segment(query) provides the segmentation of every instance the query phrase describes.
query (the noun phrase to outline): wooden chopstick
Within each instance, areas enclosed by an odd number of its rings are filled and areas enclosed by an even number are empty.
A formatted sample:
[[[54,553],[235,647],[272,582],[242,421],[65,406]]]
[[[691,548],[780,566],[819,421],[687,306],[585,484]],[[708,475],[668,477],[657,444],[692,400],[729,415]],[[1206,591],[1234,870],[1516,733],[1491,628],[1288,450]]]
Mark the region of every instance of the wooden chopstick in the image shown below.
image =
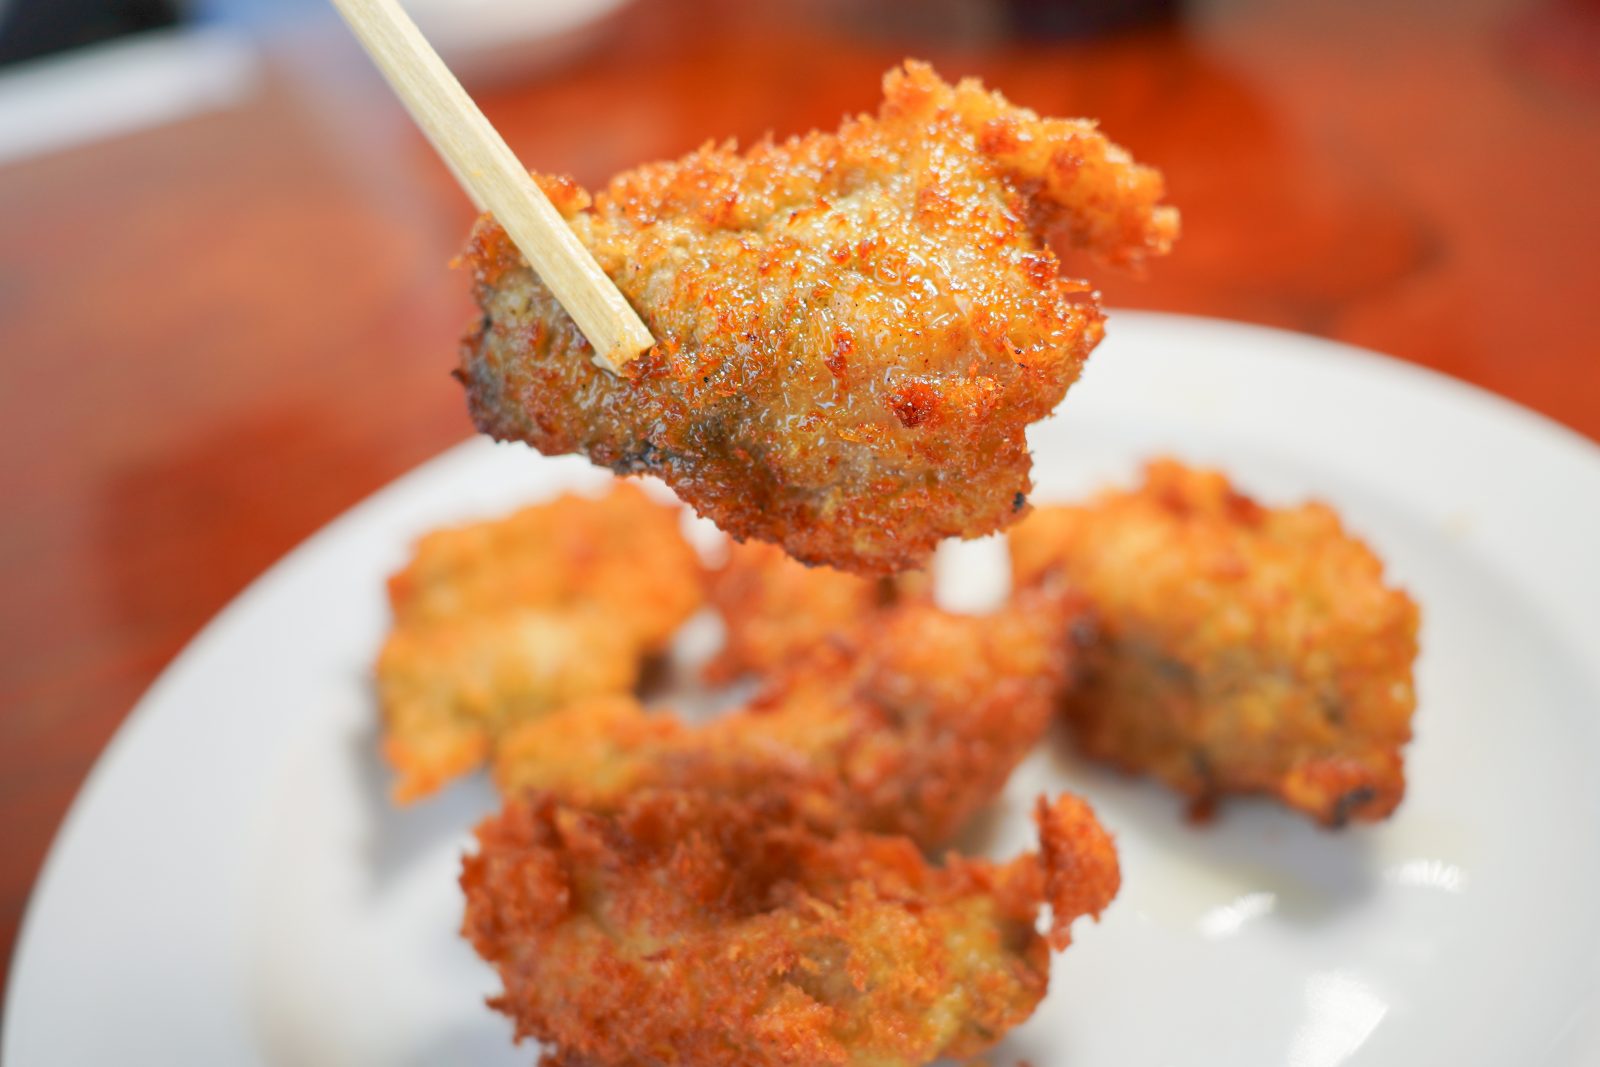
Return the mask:
[[[615,372],[655,343],[641,319],[587,250],[395,0],[331,0],[371,58],[477,207],[491,212],[595,350],[597,361]]]

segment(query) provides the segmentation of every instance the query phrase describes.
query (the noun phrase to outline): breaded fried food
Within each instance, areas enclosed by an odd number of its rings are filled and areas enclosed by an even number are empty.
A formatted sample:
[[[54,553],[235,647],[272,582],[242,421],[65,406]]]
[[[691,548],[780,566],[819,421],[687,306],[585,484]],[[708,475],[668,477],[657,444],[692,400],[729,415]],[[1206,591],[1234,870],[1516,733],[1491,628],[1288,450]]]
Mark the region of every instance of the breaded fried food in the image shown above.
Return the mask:
[[[625,173],[593,195],[565,179],[541,180],[560,212],[642,317],[659,343],[616,375],[595,365],[593,351],[492,218],[480,219],[466,255],[483,318],[464,344],[459,371],[477,427],[499,439],[524,440],[546,454],[580,453],[619,473],[655,473],[736,540],[770,540],[800,560],[876,576],[918,565],[943,537],[987,535],[1020,517],[1031,485],[1025,427],[1053,411],[1104,331],[1097,295],[1087,282],[1062,278],[1053,248],[1084,250],[1112,264],[1135,266],[1167,251],[1179,227],[1157,171],[1137,164],[1087,121],[1041,118],[968,80],[951,87],[920,63],[889,72],[879,114],[845,120],[838,133],[758,143],[742,154],[725,144]]]
[[[921,602],[883,611],[872,629],[853,642],[825,642],[775,675],[747,707],[693,728],[665,711],[646,714],[632,698],[614,697],[585,702],[521,727],[502,742],[495,763],[496,780],[508,795],[530,788],[556,792],[568,801],[599,809],[614,809],[634,791],[651,786],[690,786],[734,797],[782,781],[815,827],[906,834],[925,846],[944,842],[1001,789],[1013,768],[1037,744],[1052,717],[1070,667],[1067,613],[1053,596],[1029,596],[990,617],[953,616]]]
[[[781,790],[733,798],[695,790],[645,790],[606,814],[567,804],[548,793],[527,794],[478,828],[479,852],[466,858],[461,880],[467,900],[464,934],[500,974],[505,992],[490,1003],[515,1021],[517,1038],[543,1042],[543,1067],[692,1065],[696,1067],[905,1067],[981,1052],[1029,1016],[1046,991],[1051,949],[1066,947],[1074,920],[1101,912],[1117,894],[1119,873],[1114,844],[1083,801],[1068,795],[1036,807],[1042,850],[1003,864],[953,857],[933,868],[909,839],[853,833],[821,835],[799,818]],[[1042,937],[1034,926],[1044,903],[1051,907],[1050,931]]]
[[[640,652],[626,631],[594,613],[505,609],[480,618],[468,617],[427,627],[397,627],[379,653],[377,677],[384,722],[383,753],[398,775],[392,791],[396,802],[407,803],[433,793],[449,781],[483,765],[506,730],[597,694],[629,692],[638,678]]]
[[[746,674],[767,676],[828,639],[852,641],[888,606],[911,599],[926,599],[932,595],[932,577],[925,571],[908,571],[891,578],[866,578],[825,566],[809,566],[799,563],[776,546],[760,542],[731,543],[727,561],[709,577],[708,602],[726,624],[724,646],[705,671],[709,681],[725,682]]]
[[[569,492],[545,503],[526,507],[505,518],[436,531],[420,539],[411,562],[389,580],[389,596],[396,621],[402,625],[429,624],[485,615],[508,608],[599,609],[648,648],[660,648],[702,600],[702,564],[681,531],[681,508],[655,501],[637,485],[617,481],[598,497]]]
[[[635,485],[619,484],[602,498],[567,495],[500,519],[434,532],[421,539],[411,562],[388,582],[394,626],[380,653],[376,673],[385,731],[383,753],[398,773],[395,799],[410,802],[483,764],[504,731],[584,697],[629,691],[636,681],[643,658],[660,651],[704,597],[700,559],[680,531],[680,509],[656,503]]]
[[[1226,793],[1265,793],[1331,827],[1386,818],[1401,801],[1405,786],[1401,747],[1409,740],[1419,613],[1409,596],[1384,582],[1382,563],[1367,546],[1344,530],[1335,511],[1320,503],[1270,510],[1237,491],[1219,471],[1192,470],[1170,459],[1149,463],[1141,488],[1107,493],[1080,507],[1041,507],[1009,536],[1017,584],[1035,587],[1065,581],[1088,596],[1099,634],[1084,658],[1083,681],[1067,699],[1067,717],[1083,752],[1131,771],[1152,774],[1194,799],[1198,813]]]

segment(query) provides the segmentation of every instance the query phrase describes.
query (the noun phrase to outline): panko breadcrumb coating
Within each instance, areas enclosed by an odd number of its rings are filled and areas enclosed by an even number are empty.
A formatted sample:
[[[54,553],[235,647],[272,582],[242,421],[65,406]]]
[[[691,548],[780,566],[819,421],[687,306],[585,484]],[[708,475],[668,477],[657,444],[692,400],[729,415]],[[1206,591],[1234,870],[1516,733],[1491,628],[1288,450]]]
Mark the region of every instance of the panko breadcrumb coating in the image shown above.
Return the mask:
[[[945,842],[1002,788],[1011,771],[1042,737],[1060,699],[1070,662],[1066,633],[1071,618],[1054,597],[1035,594],[987,618],[946,614],[927,604],[909,604],[882,612],[875,626],[852,642],[827,641],[778,672],[747,707],[692,728],[667,712],[647,713],[628,696],[586,701],[525,725],[502,740],[495,763],[496,779],[508,796],[529,788],[556,792],[565,800],[597,809],[613,808],[644,786],[688,786],[736,797],[781,781],[815,826],[907,834],[925,846]]]
[[[1037,807],[1042,850],[1001,865],[953,856],[934,868],[907,838],[817,834],[780,790],[734,798],[693,790],[648,790],[628,796],[615,812],[597,813],[537,792],[516,800],[478,829],[479,851],[464,861],[465,935],[501,975],[505,992],[490,1002],[515,1020],[517,1038],[541,1041],[544,1067],[667,1067],[906,1067],[981,1052],[1029,1016],[1046,991],[1051,948],[1064,948],[1077,917],[1099,914],[1119,889],[1114,845],[1085,802],[1069,795]],[[1052,908],[1048,935],[1035,931],[1042,904]]]
[[[1041,507],[1010,535],[1017,584],[1030,587],[1065,581],[1088,596],[1100,636],[1084,656],[1083,683],[1068,697],[1067,716],[1081,748],[1092,757],[1160,778],[1193,799],[1199,813],[1225,793],[1268,793],[1330,827],[1388,817],[1402,799],[1405,787],[1401,748],[1411,735],[1412,667],[1417,652],[1418,608],[1406,594],[1384,583],[1382,563],[1367,546],[1346,532],[1332,509],[1319,503],[1268,509],[1232,488],[1224,475],[1163,460],[1149,464],[1140,489],[1105,493],[1082,507]]]
[[[826,640],[852,640],[873,623],[879,613],[895,603],[931,597],[932,579],[926,571],[907,572],[891,578],[865,578],[825,566],[805,566],[775,546],[761,542],[731,543],[727,561],[709,577],[708,601],[725,623],[724,647],[705,670],[709,681],[727,681],[746,674],[767,676]]]
[[[524,440],[545,454],[581,453],[618,473],[654,473],[736,539],[774,541],[799,560],[880,575],[917,565],[943,537],[987,535],[1020,517],[1031,485],[1025,427],[1052,412],[1104,331],[1097,295],[1088,283],[1061,277],[1053,248],[1086,250],[1109,263],[1134,266],[1167,251],[1179,227],[1157,171],[1135,163],[1087,121],[1041,118],[968,80],[951,87],[921,63],[888,73],[880,113],[846,120],[838,132],[757,144],[741,154],[724,144],[620,175],[595,195],[564,179],[541,179],[552,200],[659,341],[618,377],[594,365],[593,351],[492,218],[479,220],[467,254],[483,319],[464,345],[459,371],[478,428],[498,438]]]
[[[580,698],[628,691],[636,682],[642,658],[661,650],[704,597],[700,558],[681,535],[679,508],[655,503],[638,487],[621,483],[601,498],[567,495],[500,519],[434,532],[419,541],[413,560],[388,583],[395,624],[380,654],[376,674],[385,730],[384,753],[397,772],[396,800],[412,801],[485,763],[503,732]]]

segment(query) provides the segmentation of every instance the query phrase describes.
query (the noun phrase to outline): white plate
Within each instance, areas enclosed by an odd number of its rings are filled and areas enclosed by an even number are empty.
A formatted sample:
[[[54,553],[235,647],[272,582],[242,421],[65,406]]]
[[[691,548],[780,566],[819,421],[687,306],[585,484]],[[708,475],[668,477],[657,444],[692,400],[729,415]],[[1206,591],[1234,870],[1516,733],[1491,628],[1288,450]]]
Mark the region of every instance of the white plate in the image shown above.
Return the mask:
[[[1050,996],[991,1060],[1091,1067],[1579,1064],[1600,1062],[1600,601],[1600,452],[1577,436],[1469,387],[1325,341],[1213,321],[1122,312],[1084,381],[1035,439],[1040,498],[1079,493],[1110,478],[1130,478],[1140,458],[1163,450],[1223,466],[1268,501],[1326,497],[1379,551],[1425,611],[1415,741],[1408,753],[1410,793],[1391,823],[1331,835],[1260,802],[1233,802],[1211,827],[1191,828],[1162,788],[1077,764],[1048,746],[1020,768],[993,823],[992,848],[1004,854],[1027,838],[1023,805],[1037,790],[1071,785],[1088,795],[1119,839],[1126,878],[1120,899],[1057,963]],[[24,924],[7,1005],[3,1058],[6,1065],[532,1064],[534,1051],[510,1048],[508,1024],[479,1003],[496,981],[455,935],[460,906],[454,878],[467,827],[494,802],[481,779],[407,812],[390,810],[375,750],[368,668],[387,622],[382,583],[417,534],[446,520],[491,513],[601,475],[581,463],[473,441],[426,465],[341,518],[273,569],[220,615],[153,687],[96,767],[56,841]]]

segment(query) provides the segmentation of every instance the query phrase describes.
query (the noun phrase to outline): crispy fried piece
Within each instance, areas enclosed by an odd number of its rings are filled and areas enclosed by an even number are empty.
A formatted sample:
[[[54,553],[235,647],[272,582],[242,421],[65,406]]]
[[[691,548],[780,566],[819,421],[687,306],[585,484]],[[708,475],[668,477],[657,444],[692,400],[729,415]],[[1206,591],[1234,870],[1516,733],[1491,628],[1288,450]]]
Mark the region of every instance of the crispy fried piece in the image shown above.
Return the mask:
[[[580,698],[629,690],[636,680],[642,658],[663,648],[679,624],[698,607],[704,592],[700,561],[679,530],[679,509],[655,503],[639,488],[621,483],[598,500],[570,494],[501,519],[435,532],[420,540],[413,560],[388,583],[395,624],[377,660],[377,680],[385,726],[384,754],[399,774],[394,796],[401,801],[414,800],[484,763],[502,732]]]
[[[767,676],[828,638],[852,641],[887,607],[898,602],[931,597],[931,577],[924,571],[905,572],[890,579],[869,579],[824,566],[805,566],[774,545],[757,542],[731,544],[727,562],[711,576],[707,598],[725,622],[725,645],[706,669],[707,679],[723,683],[745,674]]]
[[[1223,475],[1162,459],[1147,466],[1145,485],[1131,492],[1107,492],[1085,506],[1040,508],[1009,538],[1018,584],[1036,586],[1063,579],[1086,594],[1098,619],[1099,639],[1084,658],[1084,683],[1068,698],[1067,714],[1080,745],[1092,757],[1160,778],[1194,799],[1199,813],[1223,793],[1268,793],[1328,826],[1385,818],[1405,793],[1401,746],[1411,737],[1412,665],[1417,652],[1418,608],[1406,594],[1383,583],[1382,562],[1321,503],[1269,510],[1234,490]]]
[[[398,802],[409,802],[434,792],[452,778],[469,773],[487,761],[498,738],[514,726],[596,694],[627,692],[637,681],[640,650],[625,630],[595,614],[511,609],[425,627],[397,627],[380,652],[377,673],[385,727],[384,755],[399,774],[393,793]]]
[[[498,438],[524,440],[548,455],[578,452],[620,473],[654,473],[735,538],[774,541],[799,560],[880,575],[918,564],[945,536],[981,536],[1015,521],[1031,486],[1025,428],[1054,409],[1102,334],[1102,315],[1090,284],[1062,278],[1051,245],[1084,249],[1112,263],[1136,265],[1167,250],[1177,231],[1177,212],[1163,205],[1160,173],[1136,164],[1085,120],[1042,119],[967,80],[952,88],[919,63],[888,73],[880,115],[846,120],[838,133],[756,144],[742,155],[723,145],[620,175],[593,197],[567,180],[545,179],[543,184],[575,231],[639,312],[659,343],[617,377],[593,365],[593,352],[493,219],[480,219],[466,257],[484,316],[463,347],[460,370],[476,425]]]
[[[941,868],[931,867],[910,840],[848,832],[832,838],[809,827],[780,790],[733,798],[695,790],[649,790],[629,796],[614,813],[597,813],[537,792],[516,800],[477,829],[481,849],[464,861],[465,935],[500,974],[506,991],[490,1003],[515,1020],[517,1036],[545,1042],[545,1067],[692,1065],[696,1067],[893,1067],[979,1053],[1029,1016],[1047,989],[1050,947],[1064,948],[1077,917],[1099,914],[1119,889],[1115,847],[1084,801],[1068,795],[1037,807],[1042,850],[1001,865],[951,856]],[[1053,909],[1047,937],[1034,930],[1042,903]]]
[[[599,497],[568,493],[500,519],[436,531],[420,539],[412,562],[390,579],[389,594],[396,621],[404,625],[438,623],[513,608],[560,610],[591,607],[608,614],[647,648],[662,648],[679,625],[701,603],[703,574],[698,556],[682,535],[679,508],[657,502],[636,485],[617,482]]]
[[[526,725],[504,740],[495,763],[496,779],[508,794],[531,788],[556,791],[569,800],[595,808],[615,808],[632,791],[647,786],[691,786],[737,796],[770,782],[782,782],[816,826],[907,834],[926,846],[944,842],[1003,786],[1012,769],[1043,735],[1063,688],[1069,662],[1066,613],[1052,596],[1027,597],[991,617],[955,616],[916,602],[885,611],[858,643],[826,642],[779,673],[748,707],[694,728],[666,713],[645,714],[631,698],[596,699]]]

